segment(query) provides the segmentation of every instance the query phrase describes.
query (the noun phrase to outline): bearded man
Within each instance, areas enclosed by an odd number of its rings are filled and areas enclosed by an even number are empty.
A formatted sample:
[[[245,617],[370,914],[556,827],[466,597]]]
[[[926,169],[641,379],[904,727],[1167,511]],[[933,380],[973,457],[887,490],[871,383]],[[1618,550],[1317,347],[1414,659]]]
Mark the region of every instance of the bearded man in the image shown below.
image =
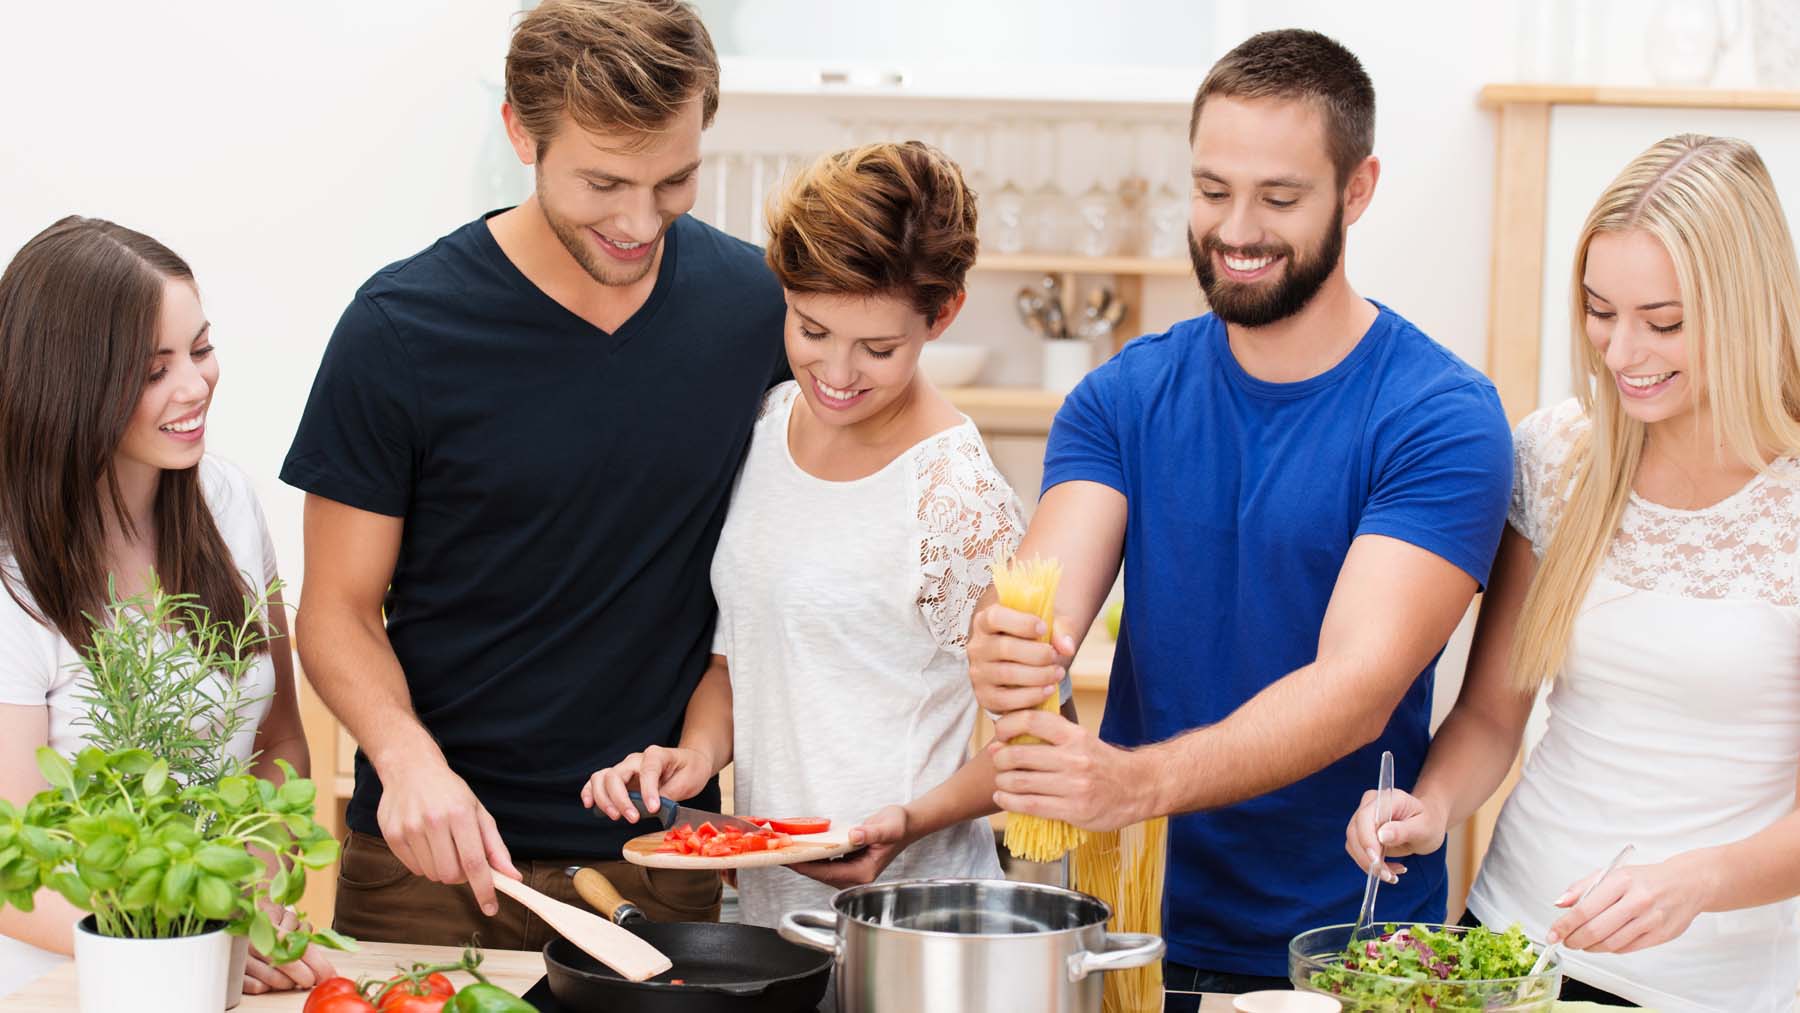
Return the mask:
[[[1435,661],[1487,574],[1503,526],[1512,478],[1509,427],[1492,383],[1391,309],[1356,294],[1344,273],[1345,234],[1365,213],[1377,188],[1373,85],[1352,53],[1318,33],[1280,30],[1251,37],[1212,68],[1192,105],[1190,254],[1212,313],[1135,340],[1081,383],[1058,413],[1046,450],[1042,499],[1018,555],[1059,558],[1063,571],[1051,644],[1039,619],[987,602],[974,617],[968,651],[977,698],[1000,719],[997,741],[1028,733],[1043,744],[995,747],[999,806],[1102,830],[1170,814],[1164,926],[1169,1010],[1194,1009],[1195,992],[1286,988],[1286,943],[1300,930],[1352,920],[1363,877],[1342,858],[1343,818],[1377,777],[1380,753],[1392,750],[1402,786],[1415,779],[1427,749]],[[1124,564],[1125,604],[1105,715],[1098,736],[1036,705],[1051,695]],[[1381,894],[1383,919],[1442,921],[1446,873],[1441,851]]]

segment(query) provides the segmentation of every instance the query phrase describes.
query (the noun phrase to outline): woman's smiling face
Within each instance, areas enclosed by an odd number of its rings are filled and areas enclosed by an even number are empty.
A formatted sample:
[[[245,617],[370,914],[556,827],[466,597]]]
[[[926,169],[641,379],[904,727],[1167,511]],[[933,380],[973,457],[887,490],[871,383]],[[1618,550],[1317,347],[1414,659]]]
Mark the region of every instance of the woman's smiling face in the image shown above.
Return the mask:
[[[1675,265],[1661,242],[1645,231],[1596,233],[1589,244],[1583,281],[1587,338],[1598,351],[1619,392],[1621,405],[1626,414],[1646,424],[1674,419],[1693,410],[1697,388],[1684,332],[1684,307]]]
[[[203,456],[206,414],[221,371],[212,346],[209,325],[192,282],[175,279],[165,281],[154,352],[147,368],[145,384],[114,458],[120,468],[151,468],[159,470],[183,470],[196,466]]]
[[[948,308],[931,324],[906,300],[895,296],[850,296],[789,291],[784,341],[790,367],[814,416],[828,425],[852,425],[874,416],[905,393],[914,380],[918,359],[925,344],[940,335],[954,313]]]

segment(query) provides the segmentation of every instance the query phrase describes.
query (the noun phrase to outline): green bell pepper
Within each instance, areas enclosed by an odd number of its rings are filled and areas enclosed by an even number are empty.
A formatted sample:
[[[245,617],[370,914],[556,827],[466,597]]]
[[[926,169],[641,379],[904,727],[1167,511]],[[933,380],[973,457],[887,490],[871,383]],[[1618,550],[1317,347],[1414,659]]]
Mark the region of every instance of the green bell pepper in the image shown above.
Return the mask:
[[[445,1013],[538,1013],[536,1007],[496,986],[486,983],[475,983],[457,991],[443,1007]]]

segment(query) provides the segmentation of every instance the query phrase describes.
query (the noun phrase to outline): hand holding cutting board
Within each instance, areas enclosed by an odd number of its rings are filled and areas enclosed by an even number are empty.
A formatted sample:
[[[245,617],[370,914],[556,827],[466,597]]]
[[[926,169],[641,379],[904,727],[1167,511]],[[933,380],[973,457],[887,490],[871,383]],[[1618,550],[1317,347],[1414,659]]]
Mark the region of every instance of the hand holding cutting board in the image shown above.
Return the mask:
[[[853,857],[800,863],[790,866],[794,871],[839,889],[873,882],[900,852],[917,838],[918,834],[905,807],[889,804],[847,832],[852,847],[862,849]]]

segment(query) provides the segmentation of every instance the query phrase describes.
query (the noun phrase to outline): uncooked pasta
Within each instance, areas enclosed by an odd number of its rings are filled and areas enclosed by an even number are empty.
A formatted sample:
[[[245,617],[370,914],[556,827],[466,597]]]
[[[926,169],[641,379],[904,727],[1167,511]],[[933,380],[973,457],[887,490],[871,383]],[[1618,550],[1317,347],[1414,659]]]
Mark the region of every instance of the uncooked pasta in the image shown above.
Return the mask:
[[[993,569],[994,584],[1001,606],[1038,616],[1043,621],[1047,631],[1043,639],[1049,641],[1054,631],[1054,599],[1061,572],[1060,561],[1035,559],[1022,562],[1008,559],[996,563]],[[1012,814],[1006,825],[1004,841],[1008,851],[1016,857],[1037,862],[1058,861],[1085,838],[1084,832],[1066,822],[1030,815]],[[1059,694],[1051,694],[1036,709],[1055,712],[1060,709]],[[1033,736],[1022,735],[1009,740],[1011,745],[1034,744],[1043,741]]]
[[[1071,858],[1071,887],[1106,902],[1112,910],[1108,931],[1160,934],[1166,854],[1167,818],[1159,817],[1112,831],[1090,833]],[[1164,1001],[1162,966],[1160,960],[1142,967],[1110,972],[1105,975],[1102,1013],[1159,1013]]]

